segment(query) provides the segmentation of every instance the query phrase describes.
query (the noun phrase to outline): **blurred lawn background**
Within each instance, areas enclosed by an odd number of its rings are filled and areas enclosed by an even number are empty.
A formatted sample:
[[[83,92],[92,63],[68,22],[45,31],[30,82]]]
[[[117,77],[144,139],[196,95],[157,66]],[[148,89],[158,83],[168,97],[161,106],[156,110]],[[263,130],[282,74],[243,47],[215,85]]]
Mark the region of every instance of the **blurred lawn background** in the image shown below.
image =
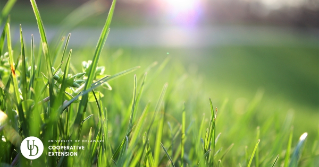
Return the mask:
[[[196,75],[201,89],[212,97],[217,107],[221,106],[227,98],[231,104],[226,110],[241,112],[241,106],[245,106],[260,92],[265,92],[257,111],[264,114],[278,113],[284,119],[289,112],[294,112],[295,137],[307,131],[310,138],[314,138],[318,130],[319,120],[319,3],[314,0],[285,1],[257,0],[200,1],[190,0],[181,1],[151,0],[147,1],[139,0],[119,0],[115,12],[111,26],[110,37],[107,42],[100,60],[101,66],[110,59],[115,59],[117,54],[121,51],[123,59],[117,64],[122,70],[138,65],[145,68],[154,61],[162,62],[169,56],[170,61],[162,74],[168,75],[179,67],[184,69],[192,75]],[[48,0],[38,1],[39,7],[44,24],[47,30],[51,31],[51,40],[57,40],[52,37],[59,31],[56,27],[68,27],[69,32],[75,31],[82,28],[79,34],[94,32],[98,35],[91,35],[91,39],[80,39],[72,34],[70,44],[75,52],[71,64],[75,65],[89,59],[94,50],[95,42],[91,43],[91,47],[80,47],[89,43],[88,41],[97,41],[100,30],[104,23],[111,1],[105,0],[96,1]],[[29,2],[19,1],[13,8],[10,16],[12,24],[21,24],[37,34],[36,20]],[[79,24],[75,21],[73,25],[66,25],[64,19],[75,10],[84,16],[91,15],[87,18],[78,18]],[[150,39],[161,38],[161,42],[143,46],[143,40],[147,40],[148,36],[133,35],[146,28],[150,31]],[[132,85],[131,77],[125,77],[113,82],[114,90],[119,89],[125,85]],[[154,86],[154,92],[158,94],[163,84],[169,80],[169,76],[160,76]],[[187,31],[180,36],[170,32],[169,35],[153,34],[154,30],[163,29],[163,31],[171,27],[177,32]],[[205,36],[205,32],[197,40],[197,33],[203,30],[210,32],[213,36]],[[85,8],[94,8],[95,12],[87,14]],[[25,40],[30,42],[30,34],[25,32]],[[130,92],[134,89],[130,86],[126,88]],[[0,0],[1,8],[5,1]],[[72,39],[77,40],[72,46]],[[252,120],[252,127],[257,127]],[[134,41],[142,43],[137,46]],[[187,34],[187,32],[195,32],[192,34]],[[219,31],[213,31],[216,27]],[[111,45],[114,41],[117,45]],[[124,35],[127,30],[128,36]],[[15,41],[18,48],[18,41]],[[209,97],[202,97],[206,100]],[[63,32],[65,37],[67,32]],[[112,37],[112,32],[116,32]],[[18,34],[14,35],[18,38]]]

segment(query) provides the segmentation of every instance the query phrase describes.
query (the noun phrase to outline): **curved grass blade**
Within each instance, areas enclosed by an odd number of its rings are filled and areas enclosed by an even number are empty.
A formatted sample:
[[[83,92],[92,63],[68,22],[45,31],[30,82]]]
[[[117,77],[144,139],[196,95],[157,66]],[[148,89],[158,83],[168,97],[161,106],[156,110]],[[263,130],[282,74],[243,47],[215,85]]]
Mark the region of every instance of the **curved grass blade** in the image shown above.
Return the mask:
[[[34,37],[32,33],[31,38],[31,57],[30,55],[31,59],[31,67],[30,76],[29,91],[33,86],[33,85],[35,74],[35,65],[34,50]],[[29,97],[30,99],[31,97],[31,92],[30,90]]]
[[[133,132],[132,135],[129,146],[133,146],[135,143],[140,132],[145,119],[147,113],[149,108],[150,103],[148,103],[145,107],[142,114],[139,119],[138,123],[137,123],[136,127],[135,127]]]
[[[21,100],[19,93],[18,83],[15,69],[16,67],[14,66],[13,57],[13,52],[11,43],[11,39],[10,24],[8,23],[7,22],[5,30],[6,28],[7,43],[9,55],[9,61],[11,68],[11,75],[13,83],[14,90],[16,103],[17,103],[18,114],[19,116],[19,120],[21,124],[21,127],[23,131],[23,132],[25,136],[27,132],[26,131],[27,125],[26,127],[26,122],[24,114],[22,107]],[[8,82],[9,84],[9,81]]]
[[[54,66],[57,58],[59,54],[62,49],[65,39],[64,35],[59,42],[58,42],[56,47],[54,48],[56,48],[54,52],[54,57],[52,63],[53,67]],[[63,55],[62,58],[61,63],[63,60]]]
[[[159,166],[160,150],[161,150],[160,147],[162,137],[163,129],[164,120],[164,116],[163,115],[160,121],[159,126],[157,130],[156,139],[154,153],[154,162],[153,166],[155,167]]]
[[[107,76],[92,84],[93,85],[89,88],[91,89],[85,90],[81,92],[76,96],[72,98],[72,99],[67,102],[63,104],[64,105],[60,107],[59,111],[60,115],[64,109],[65,110],[67,107],[81,96],[82,96],[88,93],[94,89],[98,87],[103,84],[103,83],[111,80],[116,78],[127,74],[134,71],[139,68],[140,68],[139,66],[137,67],[135,67],[121,72],[111,76]]]
[[[50,105],[51,106],[49,109],[49,114],[52,109],[51,107],[55,106],[54,105],[54,90],[53,92],[54,85],[53,78],[52,65],[50,57],[50,53],[49,51],[48,44],[46,36],[45,31],[41,17],[36,3],[35,0],[30,0],[37,22],[40,35],[41,39],[42,49],[46,62],[47,74],[49,86]],[[40,72],[40,67],[38,67],[39,69]]]
[[[276,164],[279,158],[279,155],[277,155],[275,159],[273,165],[272,163],[272,167],[274,167]]]
[[[284,167],[288,167],[289,163],[290,154],[292,142],[293,134],[293,130],[291,130],[290,133],[288,141],[288,144],[285,157]]]
[[[11,67],[11,71],[13,82],[14,90],[15,94],[15,98],[18,104],[20,104],[21,99],[20,98],[18,86],[18,82],[17,80],[15,66],[14,67],[13,52],[11,42],[11,38],[10,25],[11,24],[7,23],[6,28],[7,43],[8,47],[9,57],[9,62]]]
[[[210,150],[211,144],[213,148],[211,149],[212,151],[212,155],[216,154],[215,153],[215,138],[216,128],[215,126],[216,116],[213,106],[211,98],[209,98],[210,105],[211,109],[211,117],[209,129],[207,129],[205,137],[204,148],[204,152],[208,152],[206,151]],[[209,157],[210,152],[208,155],[209,161],[210,159],[210,155]]]
[[[63,62],[64,56],[69,43],[70,38],[71,34],[72,33],[69,33],[64,47],[62,55],[61,62],[60,64],[64,63]]]
[[[136,157],[132,159],[131,164],[130,162],[130,167],[135,167],[139,165],[137,165],[139,161],[139,160],[142,156],[143,152],[143,149],[138,149],[137,154],[136,152]]]
[[[184,124],[186,124],[185,120],[186,122],[185,109],[185,103],[183,107],[182,118],[182,130],[181,135],[182,133],[181,138],[181,166],[183,167],[184,165],[184,153],[185,137],[185,129],[186,125]]]
[[[8,0],[6,4],[2,10],[0,18],[0,26],[2,25],[2,21],[6,16],[7,18],[7,16],[11,10],[14,5],[16,1],[17,0]]]
[[[138,94],[137,93],[136,103],[135,112],[137,110],[139,102],[140,102],[141,95],[142,95],[145,84],[146,79],[147,75],[147,71],[146,73],[144,73],[142,81]]]
[[[302,149],[308,134],[307,133],[303,133],[305,134],[302,134],[296,147],[292,155],[290,162],[289,167],[296,167],[298,166],[298,162],[301,155]]]
[[[0,39],[0,55],[4,54],[3,53],[4,47],[5,38],[6,36],[6,26],[5,26],[4,26]],[[6,25],[10,22],[10,17],[9,17],[6,22]]]
[[[21,24],[20,26],[20,40],[21,50],[22,62],[21,81],[22,89],[22,93],[23,101],[25,109],[27,109],[28,108],[27,103],[27,97],[28,87],[26,70],[27,70],[26,64],[26,60],[24,44],[22,29]],[[25,114],[29,115],[28,113]]]
[[[253,152],[248,163],[247,167],[250,167],[253,159],[255,155],[255,153],[257,149],[260,142],[260,139],[259,139],[256,144],[254,148]]]
[[[127,132],[128,133],[130,132],[133,126],[134,114],[136,103],[136,96],[137,82],[137,78],[135,74],[134,77],[134,82],[133,95],[132,106],[130,118],[129,122],[129,126]]]
[[[52,74],[51,65],[52,65],[51,62],[49,55],[48,43],[47,40],[46,36],[45,31],[41,17],[36,3],[35,0],[30,0],[32,6],[37,22],[39,31],[42,44],[42,46],[43,52],[47,62],[48,73],[51,74],[50,76],[49,74],[49,79],[50,77],[51,79]]]
[[[155,108],[155,111],[152,118],[151,123],[149,126],[145,136],[144,136],[146,141],[147,139],[148,141],[148,136],[152,127],[153,124],[155,120],[156,113],[159,112],[161,106],[163,102],[164,96],[167,89],[168,84],[166,83],[163,88],[159,99]],[[150,156],[151,156],[151,153],[148,153],[148,150],[151,150],[149,149],[148,148],[148,142],[145,141],[144,144],[143,149],[146,149],[146,153],[148,156],[148,157],[147,159],[151,160],[151,165],[157,164],[152,159],[154,158],[149,157]]]
[[[145,118],[148,111],[149,103],[148,103],[143,111],[143,112],[136,126],[133,131],[131,136],[132,136],[130,141],[128,144],[128,149],[129,147],[128,153],[126,157],[121,157],[120,161],[124,159],[125,159],[126,162],[130,162],[133,155],[134,151],[135,150],[139,152],[137,157],[134,159],[131,160],[133,161],[130,165],[130,166],[135,166],[137,162],[141,157],[143,152],[143,149],[140,147],[136,147],[137,142],[136,142],[142,128],[143,123],[145,122]],[[115,152],[113,157],[116,158],[118,158],[114,155],[118,154]],[[132,165],[133,162],[134,162],[135,165]],[[129,163],[126,163],[126,167],[128,164]],[[116,150],[119,151],[119,149]],[[131,133],[127,134],[128,135]],[[128,157],[130,158],[125,158]]]
[[[165,153],[169,159],[173,167],[175,167],[175,166],[172,159],[165,148],[163,144],[161,142],[161,147],[162,147]]]
[[[259,151],[258,147],[257,147],[255,155],[255,167],[259,167]],[[260,139],[260,128],[258,125],[257,129],[257,133],[256,138],[257,140]]]
[[[234,143],[232,143],[225,151],[223,155],[221,156],[220,160],[223,160],[227,153],[231,150],[234,145]]]
[[[130,118],[129,123],[129,127],[127,133],[127,134],[132,131],[133,125],[135,121],[135,118],[136,112],[141,95],[144,87],[144,85],[146,78],[147,73],[145,73],[142,80],[141,86],[139,90],[138,94],[136,93],[137,89],[137,79],[135,74],[134,78],[134,82],[133,95],[132,106]]]
[[[92,62],[92,63],[89,68],[88,78],[85,85],[84,90],[84,91],[90,89],[92,83],[95,76],[96,69],[100,54],[104,45],[106,40],[109,33],[109,28],[113,15],[116,2],[116,0],[113,0],[107,19],[99,39],[94,55]],[[77,116],[75,122],[75,124],[78,124],[80,128],[78,130],[78,136],[80,133],[82,124],[80,122],[83,118],[84,114],[83,113],[85,112],[88,101],[88,95],[86,94],[84,94],[80,102],[80,103]]]
[[[59,98],[57,98],[62,100],[63,103],[63,97],[65,90],[67,87],[67,78],[69,71],[70,65],[70,61],[72,52],[72,48],[69,52],[68,58],[66,64],[63,77],[60,91],[59,96]]]

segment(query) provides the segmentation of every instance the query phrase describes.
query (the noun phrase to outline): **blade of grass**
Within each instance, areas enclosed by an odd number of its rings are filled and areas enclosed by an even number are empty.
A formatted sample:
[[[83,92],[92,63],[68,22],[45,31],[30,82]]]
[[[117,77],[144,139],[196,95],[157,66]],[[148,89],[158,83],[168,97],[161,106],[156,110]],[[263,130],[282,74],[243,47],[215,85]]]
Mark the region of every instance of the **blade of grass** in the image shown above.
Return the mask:
[[[148,103],[145,107],[141,116],[140,117],[140,118],[132,134],[131,140],[129,146],[133,146],[135,143],[141,130],[143,124],[145,120],[146,115],[148,111],[150,103]]]
[[[221,156],[220,160],[223,160],[224,158],[227,154],[232,148],[234,145],[234,143],[232,143],[225,151],[223,155]]]
[[[22,65],[21,78],[22,92],[23,102],[25,110],[25,112],[28,108],[27,97],[28,87],[26,70],[27,70],[26,64],[26,60],[24,44],[22,29],[21,24],[20,26],[20,41],[21,49]],[[28,115],[29,115],[29,113],[25,113]]]
[[[8,0],[3,9],[2,10],[0,18],[0,27],[2,24],[2,20],[6,17],[7,17],[9,13],[14,5],[16,1],[17,0]]]
[[[116,78],[127,74],[134,71],[139,68],[140,68],[139,66],[137,67],[135,67],[121,72],[114,75],[105,77],[98,81],[92,84],[91,88],[87,90],[85,90],[81,92],[76,96],[62,105],[59,110],[60,115],[64,109],[65,110],[67,107],[81,96],[82,96],[88,93],[94,89],[98,87],[103,84],[103,83],[111,80]]]
[[[0,39],[0,55],[4,54],[3,53],[5,41],[6,33],[6,28],[7,26],[4,26]],[[6,22],[6,25],[10,22],[10,17],[9,17]]]
[[[136,101],[136,96],[137,82],[137,78],[135,74],[134,76],[134,84],[133,93],[132,106],[130,118],[129,122],[129,126],[127,132],[127,134],[130,132],[133,126],[134,113],[135,109]]]
[[[57,105],[64,104],[63,103],[64,99],[63,98],[64,93],[67,87],[67,80],[66,82],[68,74],[69,73],[70,63],[72,51],[72,48],[69,52],[68,58],[66,64],[63,77],[61,87],[58,98],[60,100],[60,104],[58,102]]]
[[[186,122],[185,109],[185,103],[184,103],[182,115],[182,124],[181,139],[181,166],[183,167],[184,165],[184,153],[185,137],[185,129],[186,125],[184,124],[186,124],[185,120]]]
[[[276,164],[279,158],[279,155],[277,155],[272,165],[272,167],[274,167]]]
[[[54,67],[57,58],[59,54],[62,49],[65,38],[64,35],[58,43],[56,48],[55,52],[54,56],[55,55],[53,59],[52,64]],[[62,60],[60,61],[63,61],[63,57],[62,55]]]
[[[19,104],[21,100],[20,98],[18,86],[18,83],[16,75],[15,66],[14,67],[13,52],[11,42],[11,38],[10,25],[8,22],[6,25],[6,31],[7,41],[9,56],[9,61],[11,68],[11,73],[13,81],[14,90],[15,94],[15,98],[18,104]]]
[[[258,140],[255,146],[252,154],[248,163],[247,167],[250,167],[253,159],[255,155],[255,153],[257,149],[260,142],[260,140]]]
[[[160,146],[162,138],[163,131],[164,117],[163,115],[162,118],[160,120],[159,126],[157,130],[156,139],[154,153],[154,162],[153,167],[157,167],[159,166],[160,150],[161,150],[160,147],[162,146]]]
[[[47,74],[49,86],[50,107],[48,112],[49,114],[52,109],[53,108],[50,108],[54,106],[54,94],[53,90],[54,86],[52,69],[52,65],[50,57],[50,53],[49,51],[48,44],[46,36],[45,31],[41,17],[36,3],[35,0],[30,0],[31,4],[32,7],[36,18],[39,31],[41,40],[42,48],[43,53],[46,61]]]
[[[31,38],[31,62],[30,60],[31,64],[30,76],[29,91],[33,86],[33,85],[35,74],[35,65],[34,50],[34,37],[32,33]],[[30,100],[32,98],[32,94],[30,90],[29,95]]]
[[[68,46],[71,35],[71,33],[69,33],[64,47],[62,54],[61,63],[59,64],[63,64],[64,57],[66,50]],[[57,69],[58,69],[58,68],[57,67]]]
[[[8,23],[7,22],[6,29],[7,43],[8,47],[9,57],[9,61],[11,68],[11,75],[13,83],[15,98],[17,105],[19,119],[23,133],[26,137],[27,134],[26,127],[27,129],[26,122],[24,114],[22,107],[21,100],[19,92],[18,83],[17,79],[16,72],[13,60],[13,52],[11,43],[11,39],[10,24]]]
[[[166,83],[163,88],[160,96],[155,108],[155,111],[152,117],[152,119],[147,131],[144,136],[143,139],[143,150],[147,151],[146,152],[146,156],[145,154],[146,160],[145,158],[145,163],[149,163],[150,166],[154,165],[155,163],[151,153],[150,152],[150,148],[148,142],[148,137],[153,124],[155,119],[156,113],[159,112],[160,106],[162,105],[164,97],[168,84]]]
[[[168,153],[163,144],[161,142],[161,147],[162,147],[165,153],[169,159],[173,167],[175,167],[175,166],[171,157]]]
[[[289,163],[290,154],[292,142],[293,134],[293,130],[291,129],[288,141],[288,143],[285,157],[284,166],[284,167],[288,167]]]
[[[257,147],[255,155],[255,167],[259,167],[259,151],[258,147]],[[259,138],[260,140],[260,128],[258,125],[257,130],[256,140],[258,141]]]
[[[303,133],[305,134],[302,134],[296,147],[292,155],[290,162],[289,167],[297,167],[298,165],[299,160],[301,155],[302,149],[308,134],[307,133]]]
[[[211,155],[215,156],[215,137],[216,129],[215,125],[216,117],[215,110],[214,110],[211,98],[209,98],[210,105],[211,109],[211,117],[209,129],[207,131],[205,138],[205,151],[206,153],[209,149],[210,151],[211,144],[213,148],[212,149],[212,153]],[[210,155],[209,157],[210,152],[208,155],[209,159],[208,159],[210,162]]]
[[[104,45],[106,40],[109,33],[109,28],[113,15],[116,2],[116,0],[113,0],[112,5],[111,5],[107,19],[101,34],[95,51],[92,63],[89,68],[88,78],[85,85],[84,90],[84,91],[90,89],[92,83],[95,76],[95,73],[96,69],[100,54]],[[86,93],[82,98],[80,102],[80,103],[77,116],[75,122],[76,126],[79,126],[78,130],[78,134],[79,136],[82,129],[82,124],[79,122],[83,119],[84,113],[86,109],[88,101],[88,96]]]

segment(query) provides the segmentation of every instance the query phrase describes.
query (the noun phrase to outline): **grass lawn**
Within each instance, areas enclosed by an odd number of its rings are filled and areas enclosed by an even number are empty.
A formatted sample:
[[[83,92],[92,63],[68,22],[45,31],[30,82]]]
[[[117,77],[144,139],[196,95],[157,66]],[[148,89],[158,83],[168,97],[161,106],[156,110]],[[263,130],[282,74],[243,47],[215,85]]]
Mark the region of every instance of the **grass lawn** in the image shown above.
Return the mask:
[[[0,166],[176,166],[286,166],[319,166],[319,155],[319,93],[319,48],[314,46],[297,45],[285,46],[218,46],[207,49],[175,48],[117,48],[103,47],[111,21],[114,6],[112,6],[96,48],[68,48],[68,37],[56,45],[48,44],[35,1],[31,0],[41,37],[41,45],[25,45],[22,37],[18,45],[11,45],[10,23],[4,25],[0,39],[0,137]],[[37,159],[32,161],[22,156],[20,145],[23,139],[30,136],[38,137],[44,143],[44,153]],[[50,146],[84,146],[84,150],[78,151],[78,157],[48,156],[50,152],[59,152],[59,150],[49,150]],[[305,132],[309,132],[306,138],[298,138]],[[86,142],[92,140],[101,140],[104,142]],[[70,143],[57,140],[72,140]],[[21,30],[21,36],[27,35]]]

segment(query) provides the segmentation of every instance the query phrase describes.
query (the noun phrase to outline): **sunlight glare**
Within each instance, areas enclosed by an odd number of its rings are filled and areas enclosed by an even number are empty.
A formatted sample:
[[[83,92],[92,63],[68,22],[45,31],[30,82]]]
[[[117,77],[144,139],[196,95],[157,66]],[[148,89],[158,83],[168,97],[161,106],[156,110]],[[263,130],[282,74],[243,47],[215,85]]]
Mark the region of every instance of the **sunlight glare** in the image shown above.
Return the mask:
[[[179,23],[191,25],[196,23],[198,22],[202,12],[201,3],[201,1],[199,0],[162,0],[158,2],[160,2],[162,7],[165,11],[169,19],[175,22],[175,23]]]

